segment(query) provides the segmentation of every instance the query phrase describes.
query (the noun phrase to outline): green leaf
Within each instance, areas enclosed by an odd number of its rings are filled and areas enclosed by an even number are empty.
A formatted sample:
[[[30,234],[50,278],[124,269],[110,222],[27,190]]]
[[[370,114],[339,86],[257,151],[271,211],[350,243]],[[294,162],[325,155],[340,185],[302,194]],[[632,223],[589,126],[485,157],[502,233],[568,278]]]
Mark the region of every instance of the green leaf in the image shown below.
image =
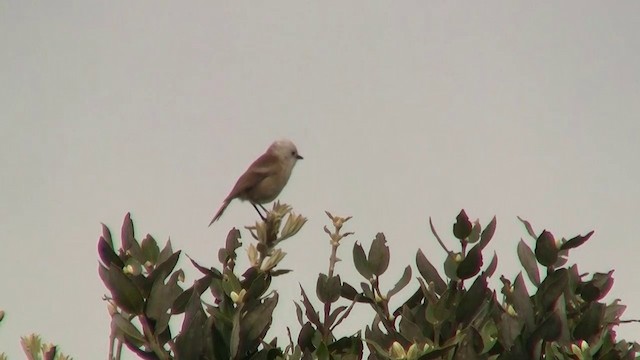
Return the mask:
[[[315,347],[312,342],[315,332],[316,332],[311,323],[305,323],[300,332],[297,341],[298,346],[304,351],[314,351]]]
[[[605,305],[597,302],[592,302],[586,310],[582,314],[573,332],[574,339],[589,340],[594,335],[598,333],[603,324],[602,323],[605,313]]]
[[[315,353],[315,359],[320,360],[328,360],[330,359],[330,355],[327,347],[325,343],[321,342],[318,347]]]
[[[472,225],[468,218],[468,217],[464,210],[460,210],[462,211],[457,215],[456,219],[456,223],[454,223],[453,228],[453,233],[456,238],[462,241],[467,238],[470,234],[472,230]]]
[[[537,287],[540,285],[540,277],[536,260],[535,256],[533,252],[529,246],[521,239],[517,247],[517,253],[520,261],[528,277],[533,284]]]
[[[456,270],[456,276],[463,280],[470,278],[478,274],[483,264],[481,249],[481,242],[469,250],[466,256],[458,266]]]
[[[497,221],[495,216],[494,216],[491,221],[485,228],[482,232],[479,245],[481,249],[484,249],[488,244],[493,237],[494,233],[495,233],[496,225]]]
[[[473,226],[471,232],[467,238],[468,243],[475,243],[480,239],[480,235],[482,228],[478,220],[476,220],[473,224]]]
[[[220,249],[218,255],[218,259],[223,265],[230,259],[236,260],[237,256],[236,253],[236,249],[240,247],[242,244],[239,240],[241,237],[240,231],[236,228],[232,228],[227,235],[225,243],[225,248]]]
[[[158,320],[167,314],[168,311],[172,306],[174,302],[183,291],[178,284],[179,277],[184,275],[181,270],[172,274],[166,284],[161,279],[157,279],[153,284],[147,303],[145,312],[149,318]],[[165,329],[156,327],[156,332],[161,333]]]
[[[372,273],[378,276],[383,274],[387,269],[389,264],[390,258],[390,254],[388,246],[386,245],[386,241],[385,237],[383,233],[378,233],[373,241],[369,251],[368,262],[370,266]]]
[[[554,307],[554,305],[560,295],[566,290],[568,282],[568,270],[564,269],[558,269],[550,274],[540,285],[536,294],[536,299],[544,311],[547,311]]]
[[[373,274],[370,266],[368,260],[367,262],[366,256],[364,250],[360,244],[354,242],[353,252],[353,256],[354,262],[356,269],[360,274],[368,280],[371,279]]]
[[[512,293],[506,293],[507,299],[511,304],[518,315],[518,317],[524,321],[528,329],[532,329],[534,326],[534,309],[528,292],[521,273],[519,273],[514,282]]]
[[[264,300],[264,302],[251,311],[248,312],[243,318],[241,324],[241,330],[240,334],[242,341],[251,344],[255,343],[257,346],[265,335],[272,321],[273,312],[278,302],[278,295],[275,291],[272,296]],[[248,351],[253,349],[244,349]]]
[[[145,341],[145,339],[141,332],[127,319],[123,317],[120,313],[117,313],[112,316],[112,330],[114,327],[122,334],[128,336],[130,340],[138,346],[142,345]]]
[[[171,310],[171,314],[179,314],[185,311],[189,301],[193,295],[194,292],[197,292],[198,297],[202,295],[206,289],[211,285],[212,279],[210,276],[205,276],[195,281],[193,285],[188,289],[182,292],[176,299],[172,305]]]
[[[354,301],[358,295],[358,291],[349,284],[343,281],[341,291],[341,296],[349,300]]]
[[[488,294],[487,281],[485,276],[478,276],[467,292],[463,295],[459,305],[456,309],[456,320],[464,324],[468,324],[474,317],[480,308],[488,299],[487,294]]]
[[[607,274],[599,273],[595,273],[590,281],[587,282],[578,287],[578,291],[580,295],[584,301],[589,302],[599,300],[605,296],[609,291],[613,284],[613,280],[612,275],[613,271],[611,271]]]
[[[333,310],[329,316],[328,320],[326,322],[326,326],[329,327],[333,326],[338,316],[348,308],[347,306],[339,306]]]
[[[250,283],[241,287],[247,289],[247,292],[245,296],[246,299],[257,299],[263,296],[268,289],[271,283],[271,277],[266,273],[260,272],[254,277]]]
[[[452,315],[459,304],[460,298],[460,293],[455,286],[451,286],[442,295],[438,301],[435,305],[433,311],[433,318],[437,320],[438,322],[442,322],[449,318],[450,315]]]
[[[181,251],[179,250],[168,258],[167,260],[159,264],[151,273],[148,278],[151,283],[154,283],[157,279],[161,279],[161,281],[164,281],[174,269],[179,259]]]
[[[157,261],[158,264],[162,263],[168,259],[173,253],[171,242],[169,239],[160,253],[159,253]]]
[[[578,247],[579,246],[586,242],[594,233],[594,231],[590,231],[590,232],[583,236],[579,235],[569,240],[563,244],[561,245],[560,250],[566,250]]]
[[[424,255],[421,250],[418,250],[416,257],[416,264],[419,271],[423,278],[429,283],[433,283],[435,290],[438,295],[442,295],[447,288],[446,284],[440,276],[438,272],[435,268]]]
[[[445,275],[450,279],[454,281],[460,280],[459,279],[457,275],[457,269],[459,265],[459,262],[455,258],[461,255],[458,253],[453,253],[453,252],[448,254],[447,258],[445,260],[444,265]]]
[[[133,223],[131,218],[130,213],[127,213],[123,222],[121,231],[121,235],[122,249],[126,252],[130,252],[132,256],[137,257],[140,255],[140,248],[135,238],[134,229]]]
[[[316,286],[316,293],[320,301],[326,304],[336,302],[339,298],[342,285],[339,276],[335,276],[328,278],[326,274],[319,274]]]
[[[403,289],[409,282],[411,278],[411,267],[407,266],[404,271],[402,276],[401,277],[395,285],[387,294],[387,299],[389,299]]]
[[[141,246],[141,250],[145,260],[152,264],[156,264],[160,251],[156,241],[152,236],[148,234],[143,240]]]
[[[230,340],[230,350],[231,358],[234,359],[236,358],[241,349],[241,343],[242,339],[240,334],[241,330],[241,325],[240,321],[241,317],[241,311],[236,311],[233,317],[232,328]]]
[[[122,269],[112,264],[109,268],[108,273],[108,283],[105,284],[111,291],[113,297],[117,304],[128,313],[138,315],[142,313],[144,306],[144,300],[141,293],[133,283],[122,271]]]
[[[545,229],[537,239],[535,251],[536,258],[541,265],[548,267],[554,265],[558,259],[558,249],[554,238],[552,234]]]
[[[532,338],[536,339],[537,338],[547,341],[556,341],[560,336],[562,332],[562,323],[558,315],[553,311],[540,325],[534,332]]]

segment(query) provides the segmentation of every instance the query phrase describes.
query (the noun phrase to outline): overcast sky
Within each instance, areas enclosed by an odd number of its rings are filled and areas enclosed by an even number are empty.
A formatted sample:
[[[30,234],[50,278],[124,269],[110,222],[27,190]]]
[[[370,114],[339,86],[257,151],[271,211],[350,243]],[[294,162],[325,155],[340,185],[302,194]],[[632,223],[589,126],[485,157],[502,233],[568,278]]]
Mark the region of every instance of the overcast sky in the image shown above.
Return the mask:
[[[22,358],[18,337],[36,331],[78,359],[106,358],[110,320],[102,296],[107,292],[97,274],[96,244],[104,221],[117,235],[125,213],[131,211],[139,235],[150,233],[208,265],[216,265],[217,251],[230,227],[251,224],[257,216],[249,204],[234,202],[211,229],[206,226],[239,175],[275,138],[292,138],[303,156],[281,198],[310,219],[298,237],[282,244],[288,255],[282,265],[295,271],[272,282],[282,295],[274,325],[278,336],[287,324],[297,330],[292,301],[299,299],[298,281],[312,294],[317,273],[327,271],[329,244],[321,226],[329,223],[323,211],[355,216],[345,229],[357,233],[340,250],[344,260],[336,269],[353,285],[362,281],[352,270],[351,248],[357,239],[368,247],[376,232],[385,232],[392,252],[391,268],[382,283],[391,288],[419,247],[439,266],[445,257],[428,230],[428,216],[453,247],[451,224],[461,208],[484,224],[497,214],[498,230],[488,250],[499,253],[498,273],[513,278],[520,269],[515,250],[521,236],[530,241],[516,216],[530,220],[537,232],[546,228],[560,238],[596,230],[588,244],[570,253],[582,272],[615,270],[616,281],[608,299],[620,298],[629,306],[624,318],[640,318],[638,252],[640,118],[640,1],[486,2],[407,1],[403,2],[257,2],[196,1],[188,2],[0,1],[0,274],[0,308],[8,313],[0,326],[0,349],[15,359]],[[621,325],[619,336],[638,341],[640,325]],[[344,335],[365,325],[358,319],[343,328]],[[185,288],[194,280],[195,273],[189,270]],[[245,248],[250,236],[243,231]],[[372,315],[363,307],[363,319]],[[416,288],[414,281],[404,296]]]

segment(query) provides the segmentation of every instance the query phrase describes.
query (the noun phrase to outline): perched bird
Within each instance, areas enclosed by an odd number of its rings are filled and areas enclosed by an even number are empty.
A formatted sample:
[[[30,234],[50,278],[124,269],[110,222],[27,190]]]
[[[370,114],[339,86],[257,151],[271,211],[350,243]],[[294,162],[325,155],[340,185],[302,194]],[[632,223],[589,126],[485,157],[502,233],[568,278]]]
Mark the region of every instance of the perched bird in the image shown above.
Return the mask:
[[[222,205],[213,218],[209,226],[221,217],[227,207],[233,199],[248,200],[258,212],[262,218],[262,215],[255,205],[258,204],[264,209],[261,204],[267,203],[273,201],[281,192],[289,179],[294,166],[298,160],[303,159],[299,154],[295,144],[289,140],[284,139],[273,142],[265,153],[252,163],[246,171],[240,177],[231,191],[225,199]]]

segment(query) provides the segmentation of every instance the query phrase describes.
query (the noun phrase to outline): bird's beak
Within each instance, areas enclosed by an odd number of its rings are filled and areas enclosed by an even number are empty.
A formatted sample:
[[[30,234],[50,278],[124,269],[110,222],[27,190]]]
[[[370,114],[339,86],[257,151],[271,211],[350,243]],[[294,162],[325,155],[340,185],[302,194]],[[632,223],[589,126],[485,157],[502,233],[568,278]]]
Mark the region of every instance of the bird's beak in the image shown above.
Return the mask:
[[[296,158],[299,160],[304,159],[302,156],[298,155],[296,155]]]

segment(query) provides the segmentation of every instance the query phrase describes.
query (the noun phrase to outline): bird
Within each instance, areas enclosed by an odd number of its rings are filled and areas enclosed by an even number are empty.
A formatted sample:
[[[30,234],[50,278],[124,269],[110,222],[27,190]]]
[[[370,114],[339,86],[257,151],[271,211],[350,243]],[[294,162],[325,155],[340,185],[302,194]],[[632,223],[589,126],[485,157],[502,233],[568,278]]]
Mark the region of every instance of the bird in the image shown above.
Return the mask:
[[[273,201],[279,195],[287,183],[294,167],[297,161],[304,158],[300,155],[294,143],[291,140],[285,139],[275,141],[271,144],[264,154],[257,158],[239,178],[233,188],[224,200],[221,206],[210,222],[209,227],[220,218],[232,200],[237,199],[249,201],[260,215],[264,220],[264,218],[256,206],[256,204],[266,211],[261,205]]]

